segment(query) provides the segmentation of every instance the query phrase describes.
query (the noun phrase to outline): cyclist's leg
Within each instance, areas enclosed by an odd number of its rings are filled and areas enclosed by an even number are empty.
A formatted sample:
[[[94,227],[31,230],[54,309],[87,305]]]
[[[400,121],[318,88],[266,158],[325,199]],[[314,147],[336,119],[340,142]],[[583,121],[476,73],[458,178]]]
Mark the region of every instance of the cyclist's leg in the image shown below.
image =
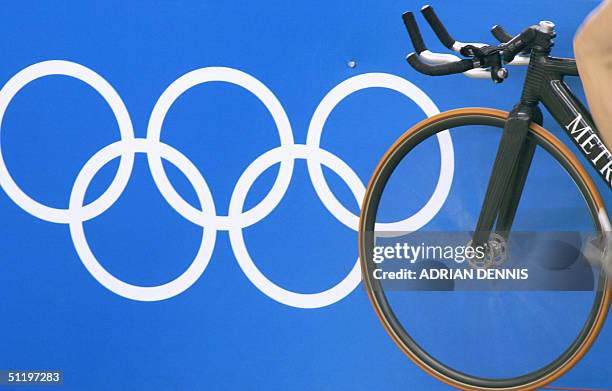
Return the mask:
[[[589,15],[577,33],[574,40],[574,50],[581,80],[584,87],[586,97],[594,119],[604,143],[608,148],[612,150],[612,0],[606,0]]]

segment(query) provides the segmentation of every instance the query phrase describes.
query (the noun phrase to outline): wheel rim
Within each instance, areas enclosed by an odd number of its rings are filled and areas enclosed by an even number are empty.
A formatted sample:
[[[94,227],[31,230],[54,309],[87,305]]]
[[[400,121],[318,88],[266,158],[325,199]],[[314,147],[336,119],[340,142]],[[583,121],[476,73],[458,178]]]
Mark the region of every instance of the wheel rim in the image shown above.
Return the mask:
[[[380,199],[386,183],[400,161],[416,146],[426,139],[447,128],[454,128],[466,125],[482,125],[502,127],[507,116],[507,112],[490,109],[473,108],[456,110],[442,113],[423,121],[404,134],[388,151],[379,164],[368,186],[361,214],[359,236],[359,247],[362,271],[369,298],[381,322],[394,341],[408,357],[429,374],[450,385],[469,390],[505,390],[534,389],[550,382],[569,370],[589,349],[603,325],[610,304],[611,290],[610,284],[602,272],[599,285],[590,314],[577,338],[558,358],[542,368],[521,376],[503,379],[490,379],[468,375],[450,368],[435,359],[421,348],[404,329],[394,314],[378,281],[370,279],[370,274],[374,265],[371,258],[373,239],[368,238],[368,232],[373,232]],[[562,143],[540,126],[532,124],[530,132],[537,141],[538,145],[548,151],[564,168],[575,182],[584,198],[598,231],[602,230],[597,217],[605,209],[602,199],[592,181],[582,166]],[[452,127],[446,123],[453,120]]]

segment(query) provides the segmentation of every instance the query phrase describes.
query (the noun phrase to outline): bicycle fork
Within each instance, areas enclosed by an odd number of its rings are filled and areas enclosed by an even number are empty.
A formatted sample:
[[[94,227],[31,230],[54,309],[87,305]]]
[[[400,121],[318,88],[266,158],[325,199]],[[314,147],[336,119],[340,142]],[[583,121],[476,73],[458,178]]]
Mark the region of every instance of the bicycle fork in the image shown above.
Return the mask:
[[[495,225],[495,232],[506,240],[511,229],[535,151],[536,142],[528,136],[529,126],[532,121],[541,125],[543,121],[541,111],[538,106],[525,103],[518,103],[510,113],[505,125],[489,181],[481,210],[472,241],[474,247],[486,244]]]

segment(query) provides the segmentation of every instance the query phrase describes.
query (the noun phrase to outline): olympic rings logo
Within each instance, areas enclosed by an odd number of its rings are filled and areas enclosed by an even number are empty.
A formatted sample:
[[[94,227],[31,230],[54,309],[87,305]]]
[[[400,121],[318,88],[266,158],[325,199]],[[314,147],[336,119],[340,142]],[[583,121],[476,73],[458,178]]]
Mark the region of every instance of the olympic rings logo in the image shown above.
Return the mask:
[[[67,209],[54,208],[38,202],[25,194],[9,174],[0,148],[0,185],[11,199],[25,211],[42,220],[68,225],[77,254],[88,271],[99,283],[116,294],[133,300],[146,301],[164,300],[182,293],[198,280],[205,270],[214,250],[217,231],[227,230],[235,257],[245,275],[261,292],[280,303],[299,308],[317,308],[330,305],[344,298],[357,287],[361,279],[358,259],[343,280],[333,287],[318,293],[298,293],[280,287],[261,273],[249,254],[241,230],[262,220],[280,203],[291,181],[295,159],[305,159],[311,181],[319,198],[328,211],[345,226],[357,231],[359,218],[344,207],[333,194],[324,177],[321,165],[325,165],[346,182],[359,205],[365,192],[363,183],[352,169],[336,155],[319,147],[325,122],[335,106],[352,93],[369,88],[385,88],[399,92],[413,101],[429,116],[439,112],[436,106],[424,92],[405,79],[387,73],[370,73],[354,76],[340,83],[326,95],[315,110],[309,126],[306,144],[295,144],[289,119],[283,107],[274,94],[261,82],[247,73],[227,67],[210,67],[194,70],[178,78],[162,94],[153,108],[145,138],[135,138],[129,113],[121,98],[107,81],[89,68],[73,62],[54,60],[33,64],[14,75],[0,90],[0,124],[13,97],[27,84],[37,79],[52,75],[63,75],[78,79],[90,86],[104,98],[114,114],[119,128],[120,139],[96,152],[82,167],[72,188]],[[161,141],[161,132],[165,116],[178,97],[194,86],[212,81],[238,85],[256,96],[271,114],[278,131],[280,145],[262,154],[249,165],[238,180],[232,194],[227,216],[218,216],[210,189],[196,166],[181,152]],[[201,227],[203,232],[199,249],[190,266],[175,280],[156,286],[137,286],[118,279],[101,265],[87,243],[83,223],[104,213],[119,198],[129,181],[136,153],[146,153],[149,168],[155,183],[165,200],[184,218]],[[454,153],[450,134],[446,131],[438,134],[441,157],[440,177],[433,193],[421,210],[404,220],[381,225],[381,229],[389,231],[416,231],[436,216],[448,196],[454,171]],[[255,206],[247,211],[243,210],[246,194],[260,174],[275,164],[280,164],[279,173],[269,193]],[[85,193],[94,176],[102,167],[115,158],[121,159],[113,181],[100,197],[84,206]],[[162,164],[162,159],[169,161],[183,173],[195,190],[201,209],[195,208],[181,197],[170,182]]]

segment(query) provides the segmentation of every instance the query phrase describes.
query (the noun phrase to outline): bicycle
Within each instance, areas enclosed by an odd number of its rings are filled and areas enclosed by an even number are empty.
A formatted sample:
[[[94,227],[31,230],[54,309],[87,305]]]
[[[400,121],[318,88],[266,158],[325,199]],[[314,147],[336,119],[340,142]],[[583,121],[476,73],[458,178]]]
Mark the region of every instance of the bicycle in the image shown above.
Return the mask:
[[[423,304],[421,308],[438,308],[438,301],[445,301],[438,316],[444,319],[445,311],[454,313],[447,318],[467,316],[462,312],[452,310],[457,303],[469,303],[466,313],[483,314],[479,306],[469,307],[478,297],[470,293],[423,294],[416,300],[405,300],[406,296],[392,304],[394,292],[385,288],[381,279],[374,276],[380,265],[373,256],[377,241],[375,233],[384,191],[394,174],[409,155],[446,130],[492,128],[503,129],[480,207],[476,209],[478,218],[470,230],[473,245],[492,245],[491,239],[507,241],[516,221],[519,205],[535,155],[553,161],[575,184],[588,210],[585,215],[598,235],[596,242],[599,263],[608,262],[612,248],[610,241],[611,226],[602,197],[589,174],[571,150],[543,127],[543,114],[538,104],[543,104],[608,186],[612,189],[612,155],[602,141],[589,112],[564,82],[565,76],[579,76],[575,60],[550,56],[555,31],[553,22],[542,21],[513,36],[497,25],[490,31],[501,44],[491,45],[458,42],[450,35],[430,5],[420,10],[436,35],[445,47],[466,57],[461,59],[454,55],[430,52],[426,47],[413,14],[407,11],[402,17],[415,50],[406,60],[417,71],[425,75],[438,76],[462,73],[474,78],[489,78],[498,84],[509,76],[504,64],[527,65],[527,70],[520,101],[510,112],[483,108],[464,108],[447,111],[421,121],[400,137],[381,159],[368,185],[361,209],[359,232],[359,251],[365,288],[374,309],[385,329],[397,346],[424,371],[447,384],[464,390],[532,390],[547,384],[563,375],[583,357],[592,345],[605,321],[612,297],[612,286],[606,273],[595,269],[598,278],[590,309],[575,338],[557,355],[535,369],[509,375],[485,376],[460,370],[437,358],[403,326],[409,322],[414,329],[419,324],[411,314],[404,323],[397,314],[403,306]],[[545,304],[540,311],[545,312],[562,298],[571,304],[585,301],[581,293],[537,296],[539,292],[529,292],[523,304],[541,299]],[[460,364],[467,358],[459,353],[446,353],[452,349],[438,348],[450,361],[455,360]],[[485,305],[518,296],[498,293]],[[559,311],[561,321],[556,322],[556,328],[570,322],[570,315]],[[475,320],[472,326],[483,328],[483,339],[487,339],[488,325]],[[493,268],[491,259],[472,265],[472,268]],[[533,329],[554,330],[550,325],[534,322]],[[444,334],[430,337],[428,328],[421,338],[434,340]],[[420,171],[427,168],[425,163],[417,161]],[[559,331],[560,340],[566,337],[565,331]],[[432,326],[437,326],[436,317],[432,315]],[[526,328],[523,335],[529,337],[530,328]],[[550,342],[556,349],[560,343]],[[523,360],[531,363],[531,355]],[[551,194],[544,194],[545,203]],[[488,362],[482,358],[483,368]],[[480,155],[478,150],[472,156]]]

